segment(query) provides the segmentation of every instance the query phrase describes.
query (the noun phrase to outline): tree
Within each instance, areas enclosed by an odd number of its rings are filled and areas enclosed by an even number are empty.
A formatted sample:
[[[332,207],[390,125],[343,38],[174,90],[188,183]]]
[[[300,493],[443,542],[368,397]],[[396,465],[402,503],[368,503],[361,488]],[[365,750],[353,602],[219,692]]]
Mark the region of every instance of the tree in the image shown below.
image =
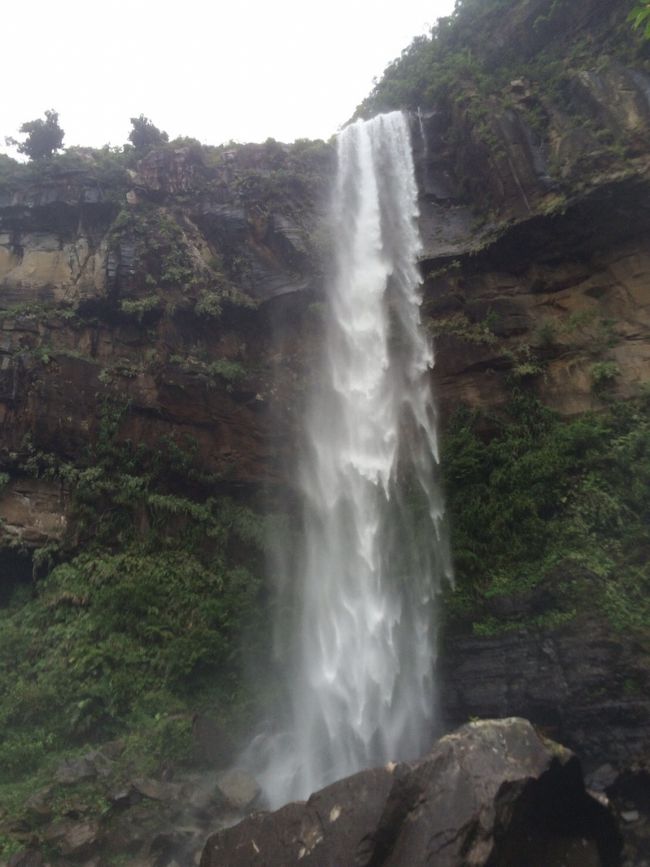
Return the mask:
[[[142,114],[137,118],[130,118],[132,129],[128,137],[130,141],[138,152],[143,153],[147,152],[153,147],[160,144],[168,142],[169,138],[167,133],[157,128],[152,122]]]
[[[54,152],[62,148],[64,131],[59,124],[59,114],[52,109],[45,111],[45,120],[39,118],[22,124],[18,132],[28,135],[24,142],[19,142],[11,138],[6,139],[7,143],[16,146],[19,152],[26,155],[33,160],[51,157]]]

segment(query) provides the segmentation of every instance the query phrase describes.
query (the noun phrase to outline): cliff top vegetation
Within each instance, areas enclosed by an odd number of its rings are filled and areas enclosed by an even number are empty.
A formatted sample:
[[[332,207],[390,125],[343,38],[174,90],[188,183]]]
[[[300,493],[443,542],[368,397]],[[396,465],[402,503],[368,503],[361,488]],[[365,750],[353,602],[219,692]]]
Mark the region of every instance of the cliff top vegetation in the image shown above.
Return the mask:
[[[417,36],[386,69],[367,98],[357,108],[355,117],[368,117],[379,112],[402,108],[429,109],[469,88],[484,96],[503,89],[511,80],[526,77],[544,80],[554,87],[560,85],[573,66],[585,60],[596,66],[612,57],[635,62],[635,66],[647,68],[650,63],[650,50],[639,27],[647,21],[648,5],[627,0],[614,4],[600,0],[582,4],[566,0],[458,0],[451,16],[440,19],[427,35]]]

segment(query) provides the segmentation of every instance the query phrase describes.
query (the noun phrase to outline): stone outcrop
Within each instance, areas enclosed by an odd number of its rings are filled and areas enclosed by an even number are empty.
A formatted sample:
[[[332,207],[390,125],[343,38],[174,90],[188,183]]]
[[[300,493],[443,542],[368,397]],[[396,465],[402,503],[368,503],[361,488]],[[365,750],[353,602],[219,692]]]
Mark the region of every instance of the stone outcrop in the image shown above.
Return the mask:
[[[617,865],[621,842],[612,817],[604,806],[586,793],[577,761],[568,750],[540,737],[530,724],[521,718],[471,723],[442,738],[428,755],[416,763],[365,771],[317,792],[305,803],[292,803],[273,813],[258,813],[208,839],[200,867],[297,865],[397,867],[435,864],[439,867],[467,865],[554,867],[564,864]]]

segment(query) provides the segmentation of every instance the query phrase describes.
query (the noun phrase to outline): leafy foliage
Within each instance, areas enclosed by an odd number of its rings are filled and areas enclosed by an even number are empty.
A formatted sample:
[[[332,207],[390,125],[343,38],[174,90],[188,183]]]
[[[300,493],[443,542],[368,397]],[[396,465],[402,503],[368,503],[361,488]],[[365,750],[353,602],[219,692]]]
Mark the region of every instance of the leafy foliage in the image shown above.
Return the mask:
[[[132,128],[128,138],[138,153],[145,154],[154,147],[168,142],[169,138],[167,133],[157,128],[151,120],[142,114],[138,117],[132,117],[130,120]]]
[[[577,603],[599,606],[617,628],[650,630],[650,524],[650,403],[642,400],[638,404],[614,403],[607,412],[564,421],[524,393],[516,391],[506,417],[485,419],[465,411],[459,412],[445,438],[443,457],[459,590],[449,598],[451,615],[475,616],[478,630],[492,628],[484,606],[491,597],[523,594],[538,586],[552,587],[559,579],[557,616],[574,612]],[[501,629],[519,625],[506,619],[497,624]]]
[[[51,157],[56,151],[62,148],[64,136],[64,132],[59,123],[59,114],[52,109],[45,111],[45,120],[39,118],[22,124],[19,132],[28,136],[23,142],[19,143],[10,138],[8,142],[16,145],[18,152],[27,155],[32,161]]]
[[[263,636],[258,604],[263,537],[262,521],[246,506],[214,491],[215,479],[200,472],[190,448],[171,442],[154,451],[119,441],[118,433],[126,408],[110,402],[104,408],[99,435],[80,466],[67,465],[44,453],[34,453],[22,464],[25,473],[59,479],[72,488],[74,497],[73,521],[80,552],[63,558],[33,589],[19,585],[10,604],[0,611],[0,771],[5,781],[36,771],[49,756],[84,742],[130,733],[143,739],[160,737],[156,721],[176,711],[187,720],[198,706],[212,705],[223,718],[231,715],[240,686],[242,635],[256,621],[255,635]],[[164,743],[146,750],[159,761]],[[179,739],[170,740],[168,749],[179,750]]]
[[[628,20],[632,22],[634,27],[642,32],[645,39],[650,39],[650,0],[640,0],[630,13]]]
[[[355,116],[367,117],[379,112],[403,108],[462,106],[472,113],[484,111],[484,131],[489,128],[490,111],[484,104],[487,96],[502,97],[510,81],[520,78],[535,81],[536,89],[556,97],[563,91],[561,102],[567,102],[571,67],[602,62],[602,54],[629,56],[635,49],[623,6],[608,19],[594,19],[586,39],[583,32],[573,32],[569,25],[573,19],[570,0],[548,0],[546,11],[528,23],[525,17],[526,5],[516,0],[458,0],[451,16],[440,19],[427,35],[417,36],[385,70],[369,95],[357,109]],[[508,16],[518,14],[525,20],[527,38],[491,41],[485,39],[485,32],[500,33]],[[646,26],[648,0],[640,0],[629,18],[640,27]],[[539,107],[527,116],[531,127],[544,131],[543,115],[534,116]],[[608,47],[596,47],[601,38]]]

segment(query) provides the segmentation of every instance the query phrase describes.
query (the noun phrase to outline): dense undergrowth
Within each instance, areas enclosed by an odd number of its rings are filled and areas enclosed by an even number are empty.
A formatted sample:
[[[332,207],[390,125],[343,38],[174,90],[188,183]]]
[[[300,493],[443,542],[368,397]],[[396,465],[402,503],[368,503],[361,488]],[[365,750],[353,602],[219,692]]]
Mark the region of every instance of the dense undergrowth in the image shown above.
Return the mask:
[[[601,612],[616,630],[643,631],[650,629],[650,524],[650,400],[611,403],[604,412],[564,420],[524,392],[516,390],[506,415],[483,418],[474,412],[458,411],[445,437],[444,464],[458,587],[447,599],[450,621],[472,622],[478,635],[530,626],[551,626],[565,622],[581,611]],[[497,597],[530,597],[538,589],[549,597],[538,614],[533,611],[495,616],[490,611]]]
[[[128,407],[114,401],[105,403],[99,436],[75,467],[50,454],[33,452],[18,471],[60,481],[72,494],[73,547],[43,551],[34,568],[41,576],[33,583],[16,582],[11,600],[0,612],[0,779],[0,802],[12,799],[16,791],[31,790],[62,755],[114,738],[124,738],[123,760],[133,773],[149,772],[167,762],[190,759],[192,715],[202,710],[234,729],[245,717],[248,698],[241,685],[243,635],[250,634],[263,641],[264,625],[260,602],[264,522],[254,510],[219,490],[219,480],[203,473],[189,443],[164,442],[157,451],[118,440],[119,427]]]

